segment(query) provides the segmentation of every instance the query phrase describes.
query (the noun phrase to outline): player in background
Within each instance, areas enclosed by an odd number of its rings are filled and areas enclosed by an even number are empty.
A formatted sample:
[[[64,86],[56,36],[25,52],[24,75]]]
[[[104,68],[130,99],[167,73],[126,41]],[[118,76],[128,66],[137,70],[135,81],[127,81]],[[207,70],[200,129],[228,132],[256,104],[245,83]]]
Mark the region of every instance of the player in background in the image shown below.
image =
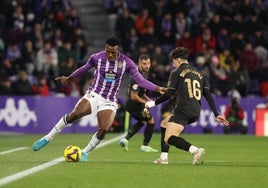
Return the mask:
[[[175,70],[171,72],[168,82],[167,87],[167,91],[155,101],[150,101],[146,103],[146,107],[150,108],[163,102],[170,98],[171,96],[176,95],[176,99],[177,103],[173,110],[173,113],[161,122],[161,153],[160,158],[154,161],[154,163],[161,164],[168,164],[168,155],[169,147],[167,144],[174,146],[179,149],[189,152],[193,155],[193,159],[192,164],[195,165],[201,163],[201,158],[205,152],[205,148],[200,148],[190,143],[180,136],[186,124],[194,123],[199,118],[201,105],[201,99],[203,95],[208,103],[216,118],[216,121],[225,125],[225,126],[229,126],[229,122],[222,116],[217,112],[216,106],[213,98],[212,98],[208,84],[208,82],[205,77],[194,68],[189,65],[188,59],[189,53],[188,49],[182,47],[178,47],[170,53],[170,58],[175,68]]]
[[[94,75],[94,80],[92,86],[83,97],[79,100],[70,113],[63,116],[56,124],[49,133],[34,143],[32,149],[36,152],[46,145],[69,124],[93,112],[97,112],[98,127],[98,131],[94,134],[86,147],[82,149],[82,156],[81,161],[84,162],[88,160],[87,155],[91,151],[103,140],[111,125],[115,117],[117,106],[118,91],[125,73],[129,73],[131,78],[133,78],[140,86],[149,90],[161,92],[162,94],[167,88],[160,87],[143,78],[143,77],[139,72],[134,62],[119,51],[120,42],[118,38],[112,36],[107,39],[105,45],[105,50],[94,54],[88,59],[85,65],[79,68],[70,75],[68,76],[62,76],[55,79],[64,84],[73,78],[74,78],[88,72],[90,69],[95,68]]]
[[[151,100],[146,94],[146,89],[139,86],[137,82],[133,79],[131,79],[129,84],[128,93],[128,99],[126,103],[126,109],[130,114],[130,115],[138,121],[129,129],[128,133],[125,137],[121,139],[119,143],[123,149],[123,150],[128,151],[128,143],[131,137],[132,138],[144,125],[146,122],[146,126],[144,132],[144,138],[143,143],[140,149],[140,151],[147,152],[158,152],[158,150],[154,149],[148,145],[152,137],[154,130],[155,121],[150,112],[146,107],[145,109],[145,104],[147,101],[151,101]],[[150,57],[146,54],[141,54],[139,57],[138,64],[138,68],[139,72],[143,75],[144,78],[147,78],[151,63]]]

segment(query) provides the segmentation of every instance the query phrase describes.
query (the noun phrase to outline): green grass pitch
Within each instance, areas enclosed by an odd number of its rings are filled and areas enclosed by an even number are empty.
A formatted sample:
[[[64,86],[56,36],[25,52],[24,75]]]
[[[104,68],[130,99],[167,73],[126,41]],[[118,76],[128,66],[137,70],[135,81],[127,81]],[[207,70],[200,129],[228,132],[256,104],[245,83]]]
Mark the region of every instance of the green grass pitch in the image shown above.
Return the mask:
[[[173,147],[170,150],[168,165],[157,165],[152,163],[153,160],[159,157],[160,153],[144,153],[139,151],[143,137],[142,133],[136,135],[129,141],[129,151],[125,152],[120,148],[118,140],[108,145],[96,149],[89,156],[89,162],[85,163],[78,162],[74,163],[63,161],[44,169],[31,173],[25,177],[17,178],[23,172],[29,169],[33,170],[44,164],[63,156],[63,151],[65,147],[71,144],[77,145],[83,148],[88,142],[92,135],[86,134],[61,134],[54,138],[54,140],[41,150],[37,152],[32,152],[31,147],[33,142],[41,137],[41,135],[0,135],[0,187],[13,188],[19,188],[23,187],[32,188],[92,188],[169,188],[195,188],[199,187],[203,188],[259,188],[268,187],[268,137],[258,137],[247,135],[217,135],[207,134],[203,135],[187,134],[181,136],[197,146],[204,147],[206,151],[203,165],[191,166],[192,156],[187,152],[179,150]],[[160,134],[154,134],[150,145],[160,150]],[[104,141],[106,141],[119,136],[119,134],[109,133]],[[27,149],[23,149],[9,153],[5,152],[20,147],[27,147]],[[7,183],[3,183],[5,179],[15,177],[15,179]]]

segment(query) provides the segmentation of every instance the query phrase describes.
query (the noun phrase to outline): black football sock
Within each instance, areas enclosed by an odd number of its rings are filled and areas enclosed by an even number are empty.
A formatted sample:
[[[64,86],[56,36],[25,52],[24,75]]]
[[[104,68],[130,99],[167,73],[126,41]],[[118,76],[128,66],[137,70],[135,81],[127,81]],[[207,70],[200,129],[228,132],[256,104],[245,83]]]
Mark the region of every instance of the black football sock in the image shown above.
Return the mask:
[[[152,137],[153,131],[154,133],[154,125],[156,124],[152,123],[154,124],[147,123],[146,127],[144,131],[144,139],[143,144],[144,146],[148,146],[149,143]]]
[[[130,128],[128,133],[126,137],[124,137],[128,140],[133,136],[140,130],[143,125],[143,123],[142,122],[138,122],[135,124]]]
[[[168,140],[168,143],[171,145],[175,146],[175,147],[180,149],[182,150],[189,151],[189,149],[191,145],[191,144],[184,139],[180,137],[175,136],[171,136]]]
[[[168,154],[170,146],[164,141],[165,134],[166,130],[166,128],[161,127],[161,152],[167,152]]]

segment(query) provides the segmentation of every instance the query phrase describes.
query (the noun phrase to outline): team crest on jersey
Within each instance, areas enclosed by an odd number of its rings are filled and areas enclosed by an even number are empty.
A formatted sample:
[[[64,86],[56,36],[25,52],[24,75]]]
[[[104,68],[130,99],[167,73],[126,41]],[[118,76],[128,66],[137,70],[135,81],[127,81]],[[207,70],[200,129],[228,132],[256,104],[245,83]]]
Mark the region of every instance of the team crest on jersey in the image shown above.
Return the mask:
[[[132,84],[132,89],[135,90],[139,89],[138,88],[138,84],[134,84],[133,86]]]
[[[108,71],[104,73],[104,79],[108,82],[114,82],[115,81],[117,76],[115,72],[111,71]]]

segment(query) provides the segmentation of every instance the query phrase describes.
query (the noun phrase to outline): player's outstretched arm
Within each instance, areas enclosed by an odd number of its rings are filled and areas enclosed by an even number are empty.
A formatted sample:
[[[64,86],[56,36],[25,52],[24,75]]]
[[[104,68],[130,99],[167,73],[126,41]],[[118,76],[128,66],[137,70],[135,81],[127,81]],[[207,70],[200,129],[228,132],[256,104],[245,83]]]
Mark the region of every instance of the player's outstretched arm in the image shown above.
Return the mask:
[[[154,101],[150,101],[146,102],[145,107],[148,108],[154,107],[154,106],[159,104],[169,99],[170,97],[174,95],[175,91],[175,89],[174,88],[171,88],[167,89],[167,91],[157,99]]]
[[[223,124],[223,125],[228,126],[230,125],[228,124],[230,124],[228,120],[226,120],[223,116],[219,115],[216,117],[216,121]]]

